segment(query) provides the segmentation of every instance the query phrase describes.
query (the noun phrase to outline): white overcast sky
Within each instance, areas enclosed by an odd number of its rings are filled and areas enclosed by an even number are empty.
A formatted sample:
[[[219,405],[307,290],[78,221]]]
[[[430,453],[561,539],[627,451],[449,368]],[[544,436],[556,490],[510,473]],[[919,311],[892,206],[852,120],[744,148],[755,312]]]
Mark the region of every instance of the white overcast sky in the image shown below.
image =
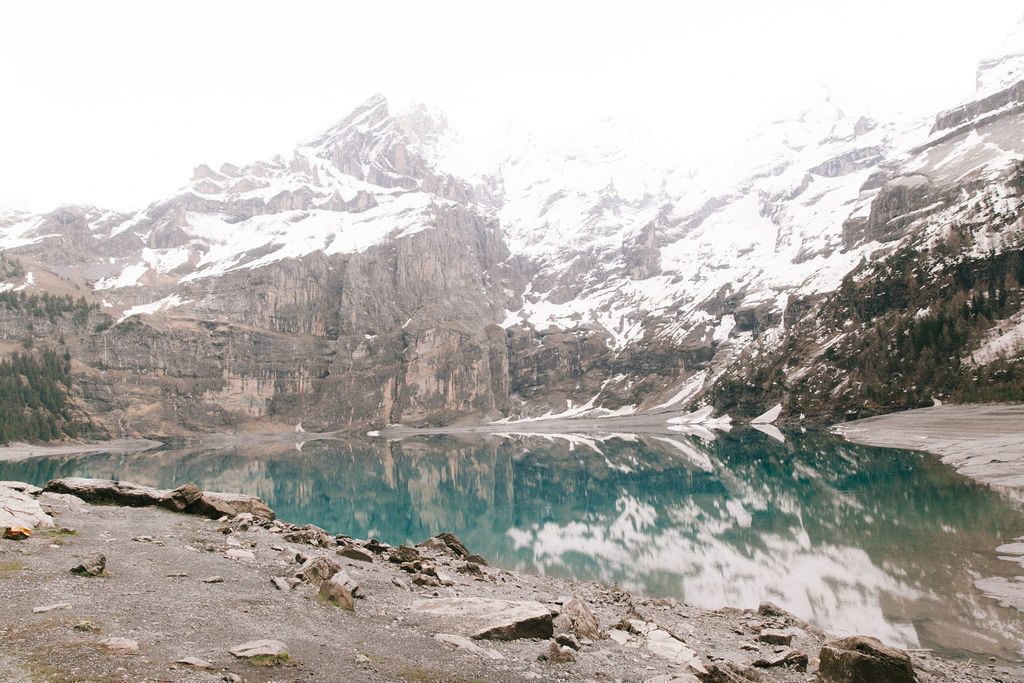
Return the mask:
[[[512,118],[545,126],[612,116],[641,121],[684,149],[746,132],[753,124],[827,86],[841,102],[869,102],[878,109],[929,114],[967,97],[973,88],[975,63],[998,45],[1024,12],[1020,0],[827,2],[804,0],[691,2],[687,1],[447,1],[329,2],[202,1],[50,2],[5,2],[0,9],[0,207],[42,211],[70,201],[122,209],[141,206],[182,186],[197,163],[247,162],[281,152],[321,131],[375,92],[395,103],[420,100],[444,109],[458,125],[481,128]]]

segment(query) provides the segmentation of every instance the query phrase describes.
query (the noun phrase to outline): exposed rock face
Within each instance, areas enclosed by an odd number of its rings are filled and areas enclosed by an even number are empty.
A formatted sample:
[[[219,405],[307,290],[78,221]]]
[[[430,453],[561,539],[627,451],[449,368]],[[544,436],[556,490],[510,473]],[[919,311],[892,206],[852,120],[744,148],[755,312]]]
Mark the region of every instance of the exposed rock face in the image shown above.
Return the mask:
[[[274,519],[274,512],[258,497],[243,494],[208,492],[202,492],[192,483],[170,491],[126,482],[71,477],[49,481],[43,489],[47,492],[73,495],[87,502],[138,507],[153,506],[215,518],[225,515],[232,516],[245,513],[269,519]]]

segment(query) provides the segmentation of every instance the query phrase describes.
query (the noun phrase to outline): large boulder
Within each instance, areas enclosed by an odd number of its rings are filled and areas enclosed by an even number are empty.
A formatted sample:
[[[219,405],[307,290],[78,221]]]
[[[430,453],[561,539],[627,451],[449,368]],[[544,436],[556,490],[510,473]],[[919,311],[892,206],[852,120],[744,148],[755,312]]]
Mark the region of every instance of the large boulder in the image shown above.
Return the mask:
[[[158,489],[133,483],[99,479],[70,477],[49,481],[44,490],[48,492],[73,495],[87,502],[103,504],[112,504],[135,507],[156,506],[171,510],[215,518],[226,515],[231,517],[248,512],[255,517],[274,519],[276,514],[259,497],[243,494],[201,491],[193,482],[172,490]]]
[[[918,681],[909,656],[905,651],[885,645],[875,638],[864,636],[853,636],[827,642],[822,646],[819,657],[820,661],[818,675],[821,683],[912,683]]]
[[[18,527],[33,529],[37,527],[44,528],[54,528],[54,523],[51,517],[44,513],[38,502],[32,493],[39,490],[29,485],[18,482],[0,482],[0,529]]]
[[[170,496],[168,491],[132,483],[100,479],[70,477],[49,481],[44,488],[45,491],[63,494],[70,494],[90,503],[111,504],[134,507],[159,506],[170,506],[167,500]]]
[[[417,600],[410,605],[409,609],[415,612],[455,618],[460,626],[471,631],[471,638],[478,639],[510,640],[522,638],[549,638],[553,636],[552,615],[548,608],[536,601],[511,601],[468,597],[464,598],[444,598]]]

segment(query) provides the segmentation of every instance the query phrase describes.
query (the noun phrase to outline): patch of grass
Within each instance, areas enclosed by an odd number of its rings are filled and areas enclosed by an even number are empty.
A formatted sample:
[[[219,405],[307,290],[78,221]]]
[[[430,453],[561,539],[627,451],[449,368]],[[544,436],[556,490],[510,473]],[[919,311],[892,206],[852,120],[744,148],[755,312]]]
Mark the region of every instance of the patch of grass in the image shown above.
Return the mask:
[[[66,536],[77,535],[77,530],[72,529],[57,527],[51,533],[57,536]]]
[[[0,561],[0,573],[3,573],[17,571],[24,569],[24,564],[18,561]]]
[[[290,663],[292,661],[288,653],[286,652],[278,655],[268,655],[270,654],[258,655],[247,658],[247,661],[255,666],[261,666],[265,667],[282,665]]]

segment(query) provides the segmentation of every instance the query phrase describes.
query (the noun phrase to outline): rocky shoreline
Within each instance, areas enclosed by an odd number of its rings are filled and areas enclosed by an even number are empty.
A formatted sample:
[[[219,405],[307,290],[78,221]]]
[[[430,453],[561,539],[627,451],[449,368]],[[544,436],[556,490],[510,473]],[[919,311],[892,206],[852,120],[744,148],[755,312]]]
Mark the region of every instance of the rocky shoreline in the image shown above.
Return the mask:
[[[702,610],[671,599],[654,600],[609,586],[513,572],[489,566],[451,534],[440,534],[414,547],[389,545],[280,521],[258,497],[204,492],[190,484],[171,491],[101,480],[69,479],[52,481],[44,489],[13,482],[0,483],[0,528],[31,527],[28,538],[0,540],[0,639],[0,677],[9,681],[56,680],[266,681],[271,680],[599,680],[658,681],[951,680],[994,681],[1024,680],[1024,669],[974,661],[956,661],[928,651],[901,652],[865,638],[835,639],[766,602],[757,610]]]

